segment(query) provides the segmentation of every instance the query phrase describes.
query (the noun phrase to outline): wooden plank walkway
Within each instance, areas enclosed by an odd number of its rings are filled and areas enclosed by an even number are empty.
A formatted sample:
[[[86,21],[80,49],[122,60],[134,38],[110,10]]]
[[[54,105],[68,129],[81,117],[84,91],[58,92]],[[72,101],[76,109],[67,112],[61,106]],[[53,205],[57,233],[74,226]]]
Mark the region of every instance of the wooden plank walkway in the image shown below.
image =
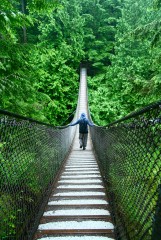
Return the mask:
[[[108,201],[105,192],[104,186],[96,159],[92,150],[92,146],[89,135],[86,151],[79,148],[78,135],[78,126],[72,150],[68,158],[56,185],[53,190],[53,191],[40,222],[39,226],[34,238],[36,240],[82,240],[110,240],[114,239],[114,227],[111,220]],[[86,84],[86,70],[82,68],[81,77],[79,107],[79,117],[82,112],[87,113]]]

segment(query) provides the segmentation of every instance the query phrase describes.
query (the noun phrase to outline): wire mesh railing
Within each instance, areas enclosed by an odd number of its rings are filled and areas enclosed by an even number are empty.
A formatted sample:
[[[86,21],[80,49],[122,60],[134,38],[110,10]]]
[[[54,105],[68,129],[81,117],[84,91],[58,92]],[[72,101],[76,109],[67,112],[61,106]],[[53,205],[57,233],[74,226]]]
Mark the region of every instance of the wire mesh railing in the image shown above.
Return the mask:
[[[35,223],[35,219],[42,214],[40,210],[43,204],[49,195],[53,182],[60,168],[63,161],[67,155],[70,149],[74,135],[75,128],[57,128],[47,124],[43,124],[37,121],[20,116],[4,111],[0,111],[0,133],[1,131],[0,140],[0,239],[8,240],[31,239],[32,234]]]
[[[118,240],[157,240],[161,239],[161,102],[158,102],[128,116],[105,127],[94,126],[91,130],[92,140],[99,163],[107,188],[111,204],[113,218],[116,228],[116,235]]]

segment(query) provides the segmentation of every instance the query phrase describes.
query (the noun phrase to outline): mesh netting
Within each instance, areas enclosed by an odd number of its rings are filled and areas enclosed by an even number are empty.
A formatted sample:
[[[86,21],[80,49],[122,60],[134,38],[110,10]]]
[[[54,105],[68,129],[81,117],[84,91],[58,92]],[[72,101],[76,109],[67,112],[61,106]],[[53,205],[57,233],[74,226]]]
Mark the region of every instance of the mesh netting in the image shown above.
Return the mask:
[[[112,213],[116,228],[117,239],[126,240],[126,239],[133,240],[157,240],[161,239],[161,200],[159,196],[159,192],[161,181],[161,106],[160,108],[161,101],[145,108],[109,125],[106,127],[96,127],[91,128],[92,139],[95,151],[98,157],[100,167],[105,180],[109,197],[111,201]]]
[[[37,217],[42,205],[49,195],[52,184],[62,163],[69,151],[74,134],[74,128],[64,128],[60,129],[47,125],[36,122],[7,113],[3,111],[0,111],[0,133],[1,131],[0,140],[0,239],[12,239],[10,240],[19,239],[29,239],[32,234],[32,229],[34,225],[34,221]]]

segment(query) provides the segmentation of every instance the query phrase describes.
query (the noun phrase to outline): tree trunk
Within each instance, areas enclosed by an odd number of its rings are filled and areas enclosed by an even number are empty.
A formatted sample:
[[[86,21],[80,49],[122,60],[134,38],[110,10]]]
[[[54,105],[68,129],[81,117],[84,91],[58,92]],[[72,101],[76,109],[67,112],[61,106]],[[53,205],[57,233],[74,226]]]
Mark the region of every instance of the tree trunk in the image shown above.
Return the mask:
[[[21,0],[21,9],[23,14],[26,14],[26,4],[25,0]],[[23,29],[23,42],[26,43],[27,43],[27,34],[26,27],[21,28]]]

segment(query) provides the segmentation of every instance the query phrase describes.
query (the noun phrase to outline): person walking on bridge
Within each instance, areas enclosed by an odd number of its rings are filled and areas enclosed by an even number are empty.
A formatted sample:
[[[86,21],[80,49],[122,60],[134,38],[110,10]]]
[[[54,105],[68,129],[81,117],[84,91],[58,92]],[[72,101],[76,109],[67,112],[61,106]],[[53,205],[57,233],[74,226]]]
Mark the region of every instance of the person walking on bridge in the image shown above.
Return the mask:
[[[79,124],[79,138],[80,148],[84,147],[83,148],[83,150],[85,150],[87,145],[88,129],[88,125],[90,126],[94,126],[94,124],[89,121],[86,117],[85,113],[82,113],[80,117],[76,122],[69,124],[69,126],[76,126],[74,125]]]

